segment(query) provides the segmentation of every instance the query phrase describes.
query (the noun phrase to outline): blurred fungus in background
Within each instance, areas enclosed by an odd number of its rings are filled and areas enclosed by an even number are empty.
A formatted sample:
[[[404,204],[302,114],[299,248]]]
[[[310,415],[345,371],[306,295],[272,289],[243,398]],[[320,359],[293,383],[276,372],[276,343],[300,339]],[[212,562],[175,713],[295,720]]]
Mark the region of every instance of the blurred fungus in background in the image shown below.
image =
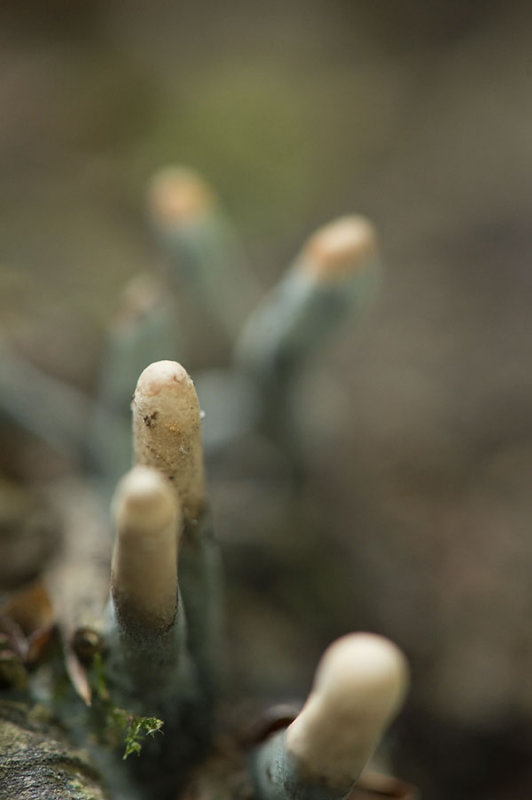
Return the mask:
[[[306,694],[319,653],[332,638],[354,628],[388,635],[406,652],[412,666],[412,693],[395,740],[402,775],[420,785],[425,799],[529,800],[531,790],[532,632],[526,623],[532,610],[532,493],[532,381],[529,364],[532,333],[529,219],[532,213],[532,9],[527,2],[341,2],[332,0],[174,4],[161,1],[7,2],[0,8],[0,229],[1,345],[83,395],[95,397],[107,326],[117,310],[119,292],[130,277],[156,268],[159,259],[145,218],[144,195],[148,177],[164,163],[190,164],[209,178],[241,233],[244,255],[258,284],[273,286],[305,238],[322,222],[347,213],[364,213],[377,223],[385,266],[381,293],[361,327],[346,325],[302,378],[298,395],[307,469],[303,532],[277,525],[286,478],[274,452],[231,451],[211,465],[213,508],[225,555],[235,672],[247,693],[282,699]],[[43,486],[73,470],[72,460],[2,415],[0,423],[2,591],[31,576],[54,548],[54,519],[34,516]],[[226,364],[230,350],[219,321],[185,293],[175,303],[190,373]],[[28,491],[32,503],[20,502],[19,491]]]

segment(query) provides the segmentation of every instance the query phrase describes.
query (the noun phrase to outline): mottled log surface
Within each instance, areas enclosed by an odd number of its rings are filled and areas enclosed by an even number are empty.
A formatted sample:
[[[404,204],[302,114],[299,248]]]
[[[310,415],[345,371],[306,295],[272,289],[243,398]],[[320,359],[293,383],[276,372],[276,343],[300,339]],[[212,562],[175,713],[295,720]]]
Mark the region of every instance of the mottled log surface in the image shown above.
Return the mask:
[[[108,800],[108,794],[104,791],[97,771],[91,764],[86,752],[74,748],[69,744],[61,730],[54,723],[48,711],[41,706],[29,706],[23,703],[0,700],[0,800]]]

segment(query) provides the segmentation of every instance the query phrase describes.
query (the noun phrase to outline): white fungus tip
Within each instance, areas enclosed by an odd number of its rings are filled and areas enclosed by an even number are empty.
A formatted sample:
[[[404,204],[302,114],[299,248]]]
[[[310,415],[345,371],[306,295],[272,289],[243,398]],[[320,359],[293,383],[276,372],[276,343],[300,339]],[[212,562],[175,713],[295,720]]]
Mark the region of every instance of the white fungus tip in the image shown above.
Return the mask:
[[[176,506],[174,494],[162,474],[155,469],[145,466],[136,466],[130,472],[126,474],[117,487],[113,504],[116,522],[119,528],[125,526],[137,529],[157,529],[162,528],[170,524],[176,515]]]
[[[172,361],[159,361],[151,364],[140,374],[132,402],[135,463],[154,467],[162,472],[171,483],[183,509],[183,515],[188,520],[197,520],[204,506],[205,495],[200,410],[197,396],[192,379],[179,363]]]
[[[324,653],[317,670],[313,691],[328,702],[340,702],[346,707],[360,709],[362,700],[373,714],[382,709],[383,713],[392,712],[402,699],[408,683],[406,660],[397,646],[384,637],[368,633],[357,633],[344,636],[334,642]]]
[[[179,391],[186,390],[190,387],[191,391],[194,392],[192,381],[183,366],[177,362],[168,360],[162,360],[151,364],[144,369],[138,380],[136,390],[136,394],[140,395],[153,396],[158,395],[161,391],[174,388]]]
[[[118,486],[113,503],[116,529],[111,575],[111,585],[115,611],[119,624],[124,630],[132,632],[139,629],[160,632],[167,630],[174,620],[177,606],[177,530],[180,524],[181,515],[172,490],[163,476],[155,469],[143,466],[137,466],[127,473]]]
[[[286,740],[287,748],[303,766],[305,770],[338,786],[349,786],[358,776],[373,753],[385,729],[399,710],[408,687],[408,670],[405,657],[393,643],[378,635],[360,633],[346,635],[334,642],[325,652],[318,667],[312,691],[301,713],[287,729]]]
[[[301,270],[319,280],[332,280],[339,279],[352,272],[366,266],[377,257],[377,240],[375,228],[369,220],[362,216],[351,215],[339,218],[317,230],[307,242],[303,250],[300,261]]]
[[[162,284],[160,280],[154,276],[147,273],[142,273],[137,275],[128,282],[122,292],[120,299],[120,305],[117,317],[117,324],[135,324],[162,302],[164,298],[164,292]]]
[[[199,174],[188,168],[180,166],[169,166],[161,169],[155,173],[149,184],[147,196],[148,212],[152,219],[158,224],[168,226],[186,224],[197,220],[212,211],[216,202],[212,190]]]

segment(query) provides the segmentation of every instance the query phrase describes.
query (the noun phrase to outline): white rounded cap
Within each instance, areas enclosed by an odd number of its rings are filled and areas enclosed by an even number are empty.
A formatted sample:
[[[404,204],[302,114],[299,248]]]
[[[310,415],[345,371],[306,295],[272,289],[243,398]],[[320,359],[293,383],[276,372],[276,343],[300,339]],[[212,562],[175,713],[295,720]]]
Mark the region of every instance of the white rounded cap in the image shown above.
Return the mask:
[[[142,464],[154,467],[162,472],[172,484],[183,509],[184,517],[196,519],[204,505],[204,480],[200,409],[193,382],[184,368],[177,362],[164,360],[150,364],[140,375],[132,401],[135,460],[137,464]]]
[[[163,475],[150,467],[138,466],[127,473],[118,486],[113,503],[116,526],[116,536],[113,554],[111,585],[116,614],[123,627],[140,626],[156,630],[165,629],[171,624],[175,616],[177,600],[177,528],[180,518],[174,495]]]
[[[147,201],[149,214],[157,224],[170,226],[184,224],[196,220],[212,210],[215,205],[215,200],[213,192],[201,176],[192,170],[185,167],[175,166],[170,166],[160,169],[152,178],[148,188]]]
[[[350,273],[366,266],[377,257],[377,241],[375,229],[371,222],[363,216],[352,215],[339,218],[317,230],[309,239],[303,249],[299,264],[303,271],[319,280],[338,280]]]
[[[113,508],[116,522],[118,527],[126,526],[137,529],[158,529],[169,525],[175,516],[176,510],[175,500],[162,474],[155,469],[144,466],[136,466],[122,478],[116,490],[113,502]]]
[[[387,639],[373,634],[359,633],[341,637],[327,649],[318,667],[312,692],[300,714],[287,730],[286,741],[288,749],[308,771],[339,786],[348,785],[356,779],[375,749],[385,728],[400,708],[408,686],[408,671],[406,661],[400,650]]]

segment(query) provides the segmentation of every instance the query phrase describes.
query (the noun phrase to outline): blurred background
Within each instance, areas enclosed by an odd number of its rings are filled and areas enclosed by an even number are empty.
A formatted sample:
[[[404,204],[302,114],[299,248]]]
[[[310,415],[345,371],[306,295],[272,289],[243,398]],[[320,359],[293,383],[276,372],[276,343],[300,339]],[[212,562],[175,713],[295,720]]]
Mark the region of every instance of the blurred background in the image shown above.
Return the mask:
[[[159,256],[145,224],[144,192],[151,171],[171,161],[198,168],[214,185],[240,231],[251,269],[266,288],[274,284],[312,229],[340,214],[354,212],[370,215],[378,227],[385,266],[383,290],[362,326],[348,325],[324,350],[302,392],[301,425],[307,430],[308,494],[291,535],[276,525],[275,508],[235,501],[234,465],[221,461],[213,478],[214,511],[226,555],[236,672],[247,692],[276,700],[305,693],[321,651],[333,637],[353,629],[371,629],[391,637],[407,652],[414,673],[410,703],[394,735],[398,774],[419,784],[426,799],[528,800],[532,793],[532,491],[532,431],[530,218],[532,214],[532,5],[513,1],[270,0],[269,4],[119,0],[4,2],[0,6],[0,197],[1,335],[24,359],[90,395],[94,395],[106,326],[116,310],[119,292],[130,277],[153,266]],[[44,452],[29,435],[4,422],[0,428],[0,465],[7,480],[40,482],[69,468],[55,453]],[[228,349],[202,317],[193,319],[186,366],[193,372],[227,363]]]

